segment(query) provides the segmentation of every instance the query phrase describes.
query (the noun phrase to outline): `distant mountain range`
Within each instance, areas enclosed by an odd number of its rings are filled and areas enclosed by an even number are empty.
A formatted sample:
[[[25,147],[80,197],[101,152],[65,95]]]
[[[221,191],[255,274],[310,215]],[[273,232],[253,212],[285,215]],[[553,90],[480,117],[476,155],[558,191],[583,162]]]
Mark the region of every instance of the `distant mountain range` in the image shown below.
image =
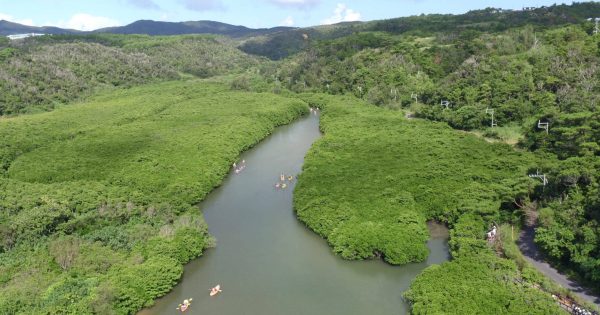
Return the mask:
[[[217,34],[238,37],[265,35],[283,31],[296,29],[292,27],[279,27],[255,29],[218,22],[210,21],[167,22],[154,21],[150,20],[140,20],[124,26],[103,28],[89,32],[53,27],[37,27],[24,25],[3,20],[0,20],[0,35],[6,36],[15,34],[30,33],[59,34],[78,34],[101,33],[128,34],[167,35],[194,34]]]
[[[253,29],[242,26],[238,26],[214,21],[199,21],[177,22],[163,22],[148,20],[139,20],[125,26],[105,28],[94,31],[96,33],[134,34],[163,35],[196,34],[203,33],[227,35],[233,37],[239,37],[263,35],[293,29],[293,27],[280,27]]]
[[[16,34],[32,33],[55,34],[78,34],[83,32],[75,30],[69,29],[64,29],[56,27],[45,26],[41,27],[29,26],[7,21],[3,20],[0,20],[0,35],[4,36]]]

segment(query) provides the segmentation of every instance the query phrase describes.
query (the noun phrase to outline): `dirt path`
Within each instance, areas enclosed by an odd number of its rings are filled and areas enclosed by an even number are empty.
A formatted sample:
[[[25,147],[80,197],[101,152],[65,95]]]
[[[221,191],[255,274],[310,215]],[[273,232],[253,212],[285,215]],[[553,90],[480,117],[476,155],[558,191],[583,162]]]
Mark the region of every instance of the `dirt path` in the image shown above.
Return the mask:
[[[534,241],[535,232],[534,227],[526,227],[521,233],[517,242],[520,249],[525,257],[536,269],[562,286],[570,290],[583,299],[595,304],[600,308],[600,297],[592,294],[575,282],[569,279],[564,275],[560,273],[546,262],[542,254],[538,249]]]

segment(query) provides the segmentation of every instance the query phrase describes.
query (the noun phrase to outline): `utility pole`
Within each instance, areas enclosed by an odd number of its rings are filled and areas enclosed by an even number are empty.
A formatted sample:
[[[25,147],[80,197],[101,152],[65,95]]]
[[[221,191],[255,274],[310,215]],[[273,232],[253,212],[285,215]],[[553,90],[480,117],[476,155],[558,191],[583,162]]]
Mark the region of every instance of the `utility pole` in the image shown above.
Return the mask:
[[[538,169],[537,171],[536,169],[536,174],[529,174],[528,176],[531,178],[538,178],[542,180],[543,186],[546,186],[548,182],[548,180],[545,174],[540,174]]]
[[[411,98],[415,100],[415,103],[419,102],[418,101],[418,94],[414,93],[411,93]]]
[[[390,94],[393,98],[394,102],[395,101],[397,100],[397,96],[398,92],[396,88],[391,88],[390,90]]]
[[[497,127],[497,124],[494,119],[494,111],[495,113],[494,109],[486,108],[486,114],[491,114],[491,128],[495,127],[496,125]]]

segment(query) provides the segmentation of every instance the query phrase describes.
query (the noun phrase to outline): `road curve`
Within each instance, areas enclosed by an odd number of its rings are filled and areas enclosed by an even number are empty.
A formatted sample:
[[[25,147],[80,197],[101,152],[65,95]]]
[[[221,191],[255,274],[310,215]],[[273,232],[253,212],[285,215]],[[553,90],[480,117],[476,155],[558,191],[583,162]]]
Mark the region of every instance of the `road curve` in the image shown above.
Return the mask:
[[[593,294],[575,282],[569,279],[565,275],[560,273],[546,262],[534,241],[535,233],[534,227],[527,227],[521,231],[518,242],[518,246],[525,257],[536,269],[562,286],[568,289],[578,296],[600,307],[600,297]]]

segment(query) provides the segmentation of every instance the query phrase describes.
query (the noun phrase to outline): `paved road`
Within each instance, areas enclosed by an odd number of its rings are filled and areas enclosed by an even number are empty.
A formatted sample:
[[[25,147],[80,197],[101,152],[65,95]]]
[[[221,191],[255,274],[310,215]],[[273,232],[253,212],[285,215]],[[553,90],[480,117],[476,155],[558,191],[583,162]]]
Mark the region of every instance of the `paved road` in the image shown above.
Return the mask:
[[[600,308],[600,297],[592,294],[582,287],[559,272],[548,264],[534,242],[534,238],[535,234],[534,227],[526,227],[521,233],[519,238],[518,245],[526,259],[539,271],[564,287],[570,290],[583,299],[595,304]]]

